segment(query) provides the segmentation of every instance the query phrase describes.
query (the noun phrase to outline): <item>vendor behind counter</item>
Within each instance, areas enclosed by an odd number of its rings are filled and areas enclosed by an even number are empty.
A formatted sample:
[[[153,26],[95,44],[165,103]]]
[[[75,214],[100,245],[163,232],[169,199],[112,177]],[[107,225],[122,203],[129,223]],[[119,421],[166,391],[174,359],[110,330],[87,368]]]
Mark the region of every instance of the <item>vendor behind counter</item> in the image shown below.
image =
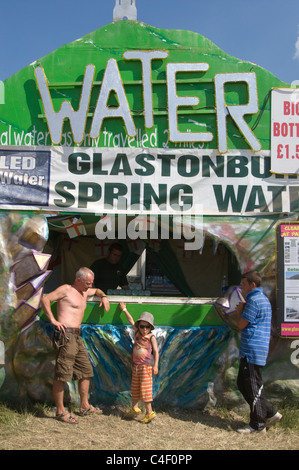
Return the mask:
[[[95,261],[89,268],[94,272],[95,277],[94,280],[94,287],[99,288],[107,294],[109,290],[111,291],[116,290],[119,286],[121,289],[128,290],[129,288],[129,284],[123,267],[120,262],[122,254],[122,248],[121,244],[117,243],[113,243],[109,248],[109,252],[107,257]]]

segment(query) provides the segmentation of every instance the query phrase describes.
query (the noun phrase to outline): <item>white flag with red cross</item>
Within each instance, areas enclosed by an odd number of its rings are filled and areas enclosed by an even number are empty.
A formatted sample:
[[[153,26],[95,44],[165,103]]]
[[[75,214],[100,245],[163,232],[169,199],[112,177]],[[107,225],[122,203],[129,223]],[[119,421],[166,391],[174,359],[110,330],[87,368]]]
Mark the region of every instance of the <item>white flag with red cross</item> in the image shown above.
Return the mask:
[[[70,238],[74,238],[80,235],[86,235],[87,233],[83,222],[80,216],[75,216],[75,217],[63,221],[63,223]]]

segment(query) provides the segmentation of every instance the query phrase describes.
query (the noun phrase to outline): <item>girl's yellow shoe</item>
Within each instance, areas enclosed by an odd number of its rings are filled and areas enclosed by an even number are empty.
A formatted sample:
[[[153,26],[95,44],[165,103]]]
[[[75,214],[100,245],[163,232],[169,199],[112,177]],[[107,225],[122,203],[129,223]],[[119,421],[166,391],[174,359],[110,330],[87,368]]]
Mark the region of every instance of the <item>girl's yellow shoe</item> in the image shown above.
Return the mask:
[[[145,416],[141,421],[141,423],[146,424],[153,420],[156,416],[156,414],[153,410],[149,415],[145,415]]]
[[[137,407],[136,408],[132,408],[127,414],[126,417],[129,418],[133,419],[134,418],[140,413],[141,413],[141,409]]]

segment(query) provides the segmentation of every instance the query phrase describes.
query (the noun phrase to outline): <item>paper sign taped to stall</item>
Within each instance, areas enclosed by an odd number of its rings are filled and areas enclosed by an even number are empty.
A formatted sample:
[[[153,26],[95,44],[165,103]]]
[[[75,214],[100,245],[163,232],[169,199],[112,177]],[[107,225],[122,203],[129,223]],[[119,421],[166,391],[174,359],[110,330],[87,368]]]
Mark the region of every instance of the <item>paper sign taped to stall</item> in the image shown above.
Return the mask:
[[[237,306],[240,302],[245,303],[245,300],[242,294],[240,287],[234,286],[235,287],[230,287],[227,292],[225,297],[221,297],[216,300],[216,303],[222,307],[225,314],[229,315],[230,314],[234,312],[235,312]]]

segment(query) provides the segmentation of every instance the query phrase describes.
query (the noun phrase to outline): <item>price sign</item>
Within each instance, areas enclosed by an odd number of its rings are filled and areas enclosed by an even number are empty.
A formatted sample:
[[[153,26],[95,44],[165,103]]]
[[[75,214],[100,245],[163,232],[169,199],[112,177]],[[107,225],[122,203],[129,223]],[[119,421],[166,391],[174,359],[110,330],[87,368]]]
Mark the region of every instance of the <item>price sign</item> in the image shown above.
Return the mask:
[[[289,223],[283,222],[277,225],[276,230],[276,295],[276,299],[277,313],[276,317],[278,334],[282,337],[299,337],[299,222],[290,221]]]
[[[295,174],[299,173],[299,89],[291,88],[272,89],[271,100],[271,171],[275,173],[288,174]]]

